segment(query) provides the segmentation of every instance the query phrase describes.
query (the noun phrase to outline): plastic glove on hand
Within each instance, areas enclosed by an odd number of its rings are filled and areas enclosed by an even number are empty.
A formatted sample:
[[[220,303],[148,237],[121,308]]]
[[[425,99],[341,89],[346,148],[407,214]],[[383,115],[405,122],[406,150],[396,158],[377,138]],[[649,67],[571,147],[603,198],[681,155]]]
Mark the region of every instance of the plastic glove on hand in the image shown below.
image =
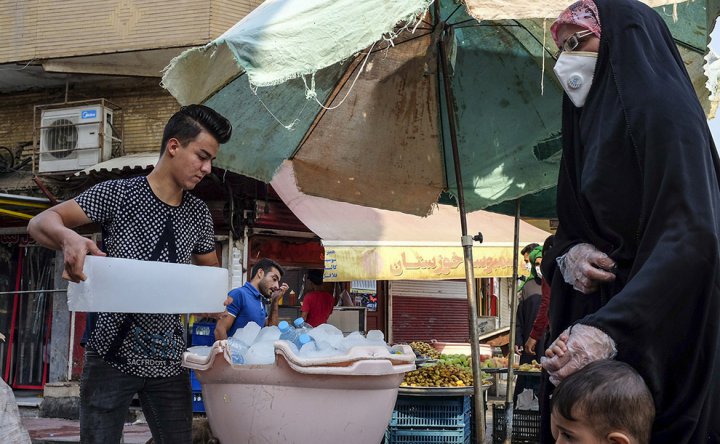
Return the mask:
[[[556,260],[565,282],[573,286],[573,288],[585,294],[591,293],[597,290],[601,283],[614,281],[615,275],[609,271],[615,268],[615,262],[604,253],[600,251],[592,245],[587,243],[582,243],[574,246],[564,255],[557,258]]]
[[[557,340],[551,345],[542,360],[542,366],[547,370],[551,382],[556,386],[565,378],[579,370],[589,363],[597,360],[614,358],[617,353],[615,342],[611,337],[597,328],[581,324],[576,324],[563,332]]]

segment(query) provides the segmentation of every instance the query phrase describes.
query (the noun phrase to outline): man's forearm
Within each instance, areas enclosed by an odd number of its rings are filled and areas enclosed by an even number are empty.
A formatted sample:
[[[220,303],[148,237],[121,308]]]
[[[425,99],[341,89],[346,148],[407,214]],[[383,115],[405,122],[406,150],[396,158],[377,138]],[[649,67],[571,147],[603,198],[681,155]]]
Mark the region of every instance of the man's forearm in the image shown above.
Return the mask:
[[[62,250],[63,240],[69,236],[79,236],[75,231],[64,226],[62,218],[56,213],[51,211],[47,211],[34,217],[28,224],[28,232],[33,239],[41,245],[54,250]]]
[[[227,311],[220,315],[218,321],[217,319],[216,326],[214,331],[215,339],[218,340],[223,340],[228,338],[227,333],[232,326],[234,319]]]
[[[214,331],[215,340],[222,340],[227,339],[227,330],[221,327],[218,322]]]
[[[268,318],[267,325],[269,326],[278,325],[279,321],[278,320],[278,308],[279,304],[277,299],[271,302],[270,311]]]

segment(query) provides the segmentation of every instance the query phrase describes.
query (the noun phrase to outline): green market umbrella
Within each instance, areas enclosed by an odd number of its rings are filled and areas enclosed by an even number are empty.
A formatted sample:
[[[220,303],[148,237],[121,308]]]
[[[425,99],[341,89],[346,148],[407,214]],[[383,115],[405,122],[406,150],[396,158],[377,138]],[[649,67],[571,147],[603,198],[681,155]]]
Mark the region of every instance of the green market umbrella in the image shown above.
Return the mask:
[[[389,2],[382,0],[272,0],[266,2],[212,43],[183,53],[166,70],[162,84],[182,103],[205,103],[228,117],[235,127],[233,137],[220,152],[215,165],[269,183],[284,159],[291,159],[299,189],[304,193],[352,203],[422,215],[428,214],[441,193],[448,191],[460,208],[470,314],[474,377],[479,381],[475,300],[472,270],[471,238],[467,234],[465,212],[485,208],[512,213],[518,208],[511,203],[523,196],[523,216],[548,216],[554,213],[554,192],[560,155],[560,112],[562,91],[551,72],[555,49],[548,30],[551,21],[570,1],[544,1],[467,0],[461,4],[452,1],[400,0]],[[708,36],[718,12],[718,0],[682,2],[649,1],[667,20],[706,110],[710,110],[703,69]],[[477,408],[481,399],[478,387],[475,399]]]
[[[513,214],[512,200],[523,196],[522,215],[545,217],[554,214],[554,188],[559,162],[560,107],[562,91],[552,73],[554,46],[548,31],[551,20],[569,1],[533,2],[529,1],[469,0],[464,7],[452,1],[440,1],[439,20],[431,17],[434,7],[413,32],[395,26],[399,21],[412,20],[428,6],[428,0],[380,1],[268,1],[215,41],[185,53],[168,68],[163,83],[181,103],[206,103],[232,119],[236,133],[219,155],[216,165],[268,183],[284,159],[292,159],[300,190],[310,195],[426,216],[442,191],[458,196],[451,151],[450,132],[436,44],[441,40],[449,59],[449,79],[465,201],[468,211],[500,205],[497,210]],[[717,11],[717,0],[709,0],[658,7],[675,36],[706,109],[710,109],[703,68],[708,33]]]

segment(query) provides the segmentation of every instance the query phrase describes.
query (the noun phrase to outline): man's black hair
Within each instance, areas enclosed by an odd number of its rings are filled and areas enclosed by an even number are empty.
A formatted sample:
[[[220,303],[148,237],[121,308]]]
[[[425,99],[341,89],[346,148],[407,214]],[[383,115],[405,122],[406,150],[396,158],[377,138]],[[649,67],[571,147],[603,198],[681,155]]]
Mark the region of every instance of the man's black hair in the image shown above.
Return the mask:
[[[266,274],[270,272],[273,268],[277,269],[281,277],[284,275],[284,269],[276,262],[271,259],[267,258],[262,258],[252,267],[251,271],[251,275],[250,279],[253,279],[261,268]]]
[[[316,269],[310,269],[312,270],[308,270],[307,277],[307,279],[316,285],[322,285],[323,283],[323,278],[324,270]]]
[[[232,132],[232,126],[229,120],[207,106],[194,104],[192,105],[184,106],[170,118],[164,129],[161,145],[160,155],[162,156],[164,152],[169,139],[174,138],[178,140],[182,146],[186,145],[197,137],[203,129],[215,138],[219,144],[224,144],[230,139]]]
[[[652,396],[642,377],[629,365],[621,361],[609,360],[599,360],[591,363],[561,382],[554,391],[552,397],[552,410],[568,420],[575,421],[581,418],[589,423],[597,435],[605,436],[613,431],[623,431],[635,437],[640,444],[649,444],[655,413],[655,408]]]
[[[522,255],[528,254],[537,247],[540,245],[537,243],[530,243],[523,248],[520,253]]]

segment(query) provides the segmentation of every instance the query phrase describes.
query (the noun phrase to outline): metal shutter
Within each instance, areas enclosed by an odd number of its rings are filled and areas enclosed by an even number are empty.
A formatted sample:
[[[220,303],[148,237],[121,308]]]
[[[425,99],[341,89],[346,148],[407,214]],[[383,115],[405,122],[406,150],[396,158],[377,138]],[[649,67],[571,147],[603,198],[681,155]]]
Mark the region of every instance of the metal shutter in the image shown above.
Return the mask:
[[[428,341],[434,339],[444,342],[469,342],[468,309],[465,281],[390,281],[390,287],[392,318],[391,322],[392,342],[396,343],[409,342],[416,340]]]

